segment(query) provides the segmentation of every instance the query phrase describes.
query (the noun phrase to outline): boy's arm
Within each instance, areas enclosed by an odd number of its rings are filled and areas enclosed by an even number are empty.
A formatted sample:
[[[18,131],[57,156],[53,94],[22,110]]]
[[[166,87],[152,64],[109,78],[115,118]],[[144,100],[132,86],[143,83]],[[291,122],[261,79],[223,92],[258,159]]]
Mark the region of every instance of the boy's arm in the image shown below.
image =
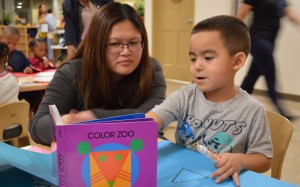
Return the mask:
[[[33,73],[33,69],[29,66],[28,66],[23,70],[23,74],[24,73],[28,74]]]
[[[155,114],[156,113],[149,111],[151,112],[149,112],[145,114],[146,116],[146,118],[151,118],[156,122],[158,123],[158,129],[162,129],[164,127],[164,123],[163,122],[159,117],[159,116]]]
[[[246,169],[261,173],[266,171],[270,169],[271,163],[271,159],[264,156],[265,155],[259,154],[252,154],[232,153],[222,153],[218,155],[220,159],[215,166],[219,169],[213,173],[211,175],[212,178],[217,177],[216,181],[214,182],[218,183],[222,182],[222,181],[231,176],[237,186],[241,186],[240,185],[238,177],[239,172]]]

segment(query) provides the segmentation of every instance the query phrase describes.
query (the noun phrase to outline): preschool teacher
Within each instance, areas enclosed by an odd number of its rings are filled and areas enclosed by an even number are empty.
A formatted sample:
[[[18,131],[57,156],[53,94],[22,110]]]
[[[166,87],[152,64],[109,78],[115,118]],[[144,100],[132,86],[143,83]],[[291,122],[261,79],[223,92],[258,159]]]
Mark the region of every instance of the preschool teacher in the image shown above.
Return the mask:
[[[156,105],[161,103],[165,99],[166,91],[166,82],[160,65],[156,60],[149,58],[147,33],[142,20],[138,13],[131,6],[114,2],[101,7],[92,18],[89,30],[86,36],[79,45],[74,57],[59,68],[47,88],[45,94],[37,112],[30,123],[29,127],[31,138],[37,143],[45,145],[50,145],[54,137],[54,127],[50,119],[48,106],[55,104],[62,117],[63,124],[66,124],[75,122],[140,112],[146,113]]]

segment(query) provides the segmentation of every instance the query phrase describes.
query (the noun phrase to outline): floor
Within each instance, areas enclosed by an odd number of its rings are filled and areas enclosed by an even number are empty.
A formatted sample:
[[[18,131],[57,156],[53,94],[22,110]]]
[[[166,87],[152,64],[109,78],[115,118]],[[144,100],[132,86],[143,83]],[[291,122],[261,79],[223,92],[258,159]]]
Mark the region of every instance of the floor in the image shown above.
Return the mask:
[[[288,109],[293,116],[299,117],[292,121],[293,127],[293,133],[288,150],[286,154],[285,161],[283,165],[281,180],[288,182],[293,184],[300,185],[300,153],[299,149],[299,145],[297,145],[300,141],[300,106],[299,102],[295,101],[287,100],[281,100],[283,105]],[[167,80],[167,96],[174,91],[180,88],[185,83],[175,82],[177,81]],[[268,97],[260,95],[254,95],[258,100],[262,102],[267,110],[271,110],[275,111],[273,106]],[[165,133],[165,136],[172,141],[174,141],[174,132],[176,123],[172,123],[167,129]],[[265,175],[270,175],[270,172],[266,172]]]

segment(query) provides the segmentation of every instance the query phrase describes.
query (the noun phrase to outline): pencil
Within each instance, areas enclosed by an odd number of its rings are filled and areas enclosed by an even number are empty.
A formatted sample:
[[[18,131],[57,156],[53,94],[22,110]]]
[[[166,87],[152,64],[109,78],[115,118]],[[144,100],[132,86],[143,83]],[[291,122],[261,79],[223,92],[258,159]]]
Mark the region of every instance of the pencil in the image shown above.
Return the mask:
[[[220,160],[220,158],[205,147],[197,143],[195,145],[198,152],[199,152],[213,161],[216,162]]]

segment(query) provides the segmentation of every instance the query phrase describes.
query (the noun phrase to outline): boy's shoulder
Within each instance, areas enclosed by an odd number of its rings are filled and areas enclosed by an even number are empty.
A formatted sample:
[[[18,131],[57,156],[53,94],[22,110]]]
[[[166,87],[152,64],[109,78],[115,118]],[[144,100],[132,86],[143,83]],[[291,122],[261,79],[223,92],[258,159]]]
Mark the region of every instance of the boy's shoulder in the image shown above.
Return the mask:
[[[20,50],[16,49],[14,51],[10,52],[10,56],[25,56],[26,58],[25,54]]]
[[[239,87],[239,89],[237,95],[237,99],[240,105],[246,105],[250,107],[259,107],[257,108],[263,107],[263,104],[252,95],[248,94],[246,91]]]
[[[204,98],[204,95],[202,91],[200,90],[199,89],[197,85],[193,83],[191,84],[187,84],[182,86],[178,89],[176,90],[172,93],[171,93],[170,97],[179,97],[184,98],[190,100],[196,97],[200,98]]]
[[[194,83],[190,84],[184,85],[180,87],[179,91],[187,93],[194,93],[198,92],[203,93],[198,87],[197,84]]]
[[[18,81],[16,77],[10,72],[5,71],[4,73],[0,75],[0,79],[5,80],[3,79],[8,80],[12,80],[10,81],[14,82],[18,83]]]

